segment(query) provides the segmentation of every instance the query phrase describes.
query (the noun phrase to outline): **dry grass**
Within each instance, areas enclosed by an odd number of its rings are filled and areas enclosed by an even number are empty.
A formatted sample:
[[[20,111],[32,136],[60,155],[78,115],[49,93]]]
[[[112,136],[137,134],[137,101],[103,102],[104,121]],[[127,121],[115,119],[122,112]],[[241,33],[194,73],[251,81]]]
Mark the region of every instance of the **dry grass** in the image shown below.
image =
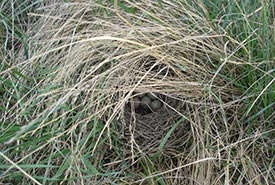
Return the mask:
[[[20,67],[27,68],[33,78],[37,79],[33,88],[27,94],[28,100],[21,104],[17,104],[4,114],[5,120],[15,120],[22,128],[6,142],[6,147],[17,147],[21,151],[13,165],[20,170],[20,163],[27,163],[31,165],[46,164],[46,168],[22,169],[25,175],[22,181],[27,182],[33,177],[45,184],[56,182],[68,184],[240,184],[271,184],[275,178],[274,167],[274,149],[269,148],[274,141],[268,139],[274,130],[260,127],[250,132],[243,119],[246,110],[245,97],[234,83],[225,78],[229,73],[238,77],[240,67],[248,64],[236,54],[241,49],[245,48],[246,40],[240,42],[231,36],[219,25],[215,25],[207,19],[209,13],[200,0],[191,6],[187,1],[160,3],[142,0],[136,3],[126,2],[123,6],[132,7],[133,13],[127,13],[127,9],[108,3],[99,4],[84,0],[70,3],[53,2],[41,8],[41,13],[30,14],[40,19],[32,26],[31,36],[33,53],[29,59],[19,64]],[[160,110],[144,115],[136,113],[133,107],[132,97],[150,92],[157,93],[164,105]],[[35,147],[26,143],[31,138],[36,138]],[[1,176],[6,178],[11,171],[9,167]]]

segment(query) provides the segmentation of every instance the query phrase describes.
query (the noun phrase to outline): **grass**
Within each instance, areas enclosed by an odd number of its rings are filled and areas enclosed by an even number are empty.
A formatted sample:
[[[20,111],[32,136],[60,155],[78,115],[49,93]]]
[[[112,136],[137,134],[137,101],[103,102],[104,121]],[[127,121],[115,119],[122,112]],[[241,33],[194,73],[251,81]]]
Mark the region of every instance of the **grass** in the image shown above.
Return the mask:
[[[275,178],[274,113],[275,91],[274,74],[274,41],[275,27],[274,3],[268,0],[256,1],[217,1],[196,0],[141,2],[127,1],[56,1],[37,1],[33,3],[21,0],[1,1],[0,6],[1,57],[0,69],[0,182],[4,184],[170,184],[272,184]],[[160,94],[166,109],[147,115],[136,114],[128,104],[134,96],[151,92]]]

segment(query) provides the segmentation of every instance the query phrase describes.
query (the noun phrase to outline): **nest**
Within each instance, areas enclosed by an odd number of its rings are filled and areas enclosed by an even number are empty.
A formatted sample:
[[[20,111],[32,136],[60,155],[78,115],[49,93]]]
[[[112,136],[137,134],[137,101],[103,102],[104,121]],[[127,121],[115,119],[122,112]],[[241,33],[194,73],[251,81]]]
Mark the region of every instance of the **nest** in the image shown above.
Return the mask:
[[[38,28],[34,28],[35,32],[33,38],[37,40],[38,46],[44,45],[36,53],[32,60],[51,68],[58,68],[53,73],[55,79],[46,79],[42,84],[62,84],[65,90],[51,95],[58,97],[64,97],[73,104],[81,104],[88,111],[91,118],[96,116],[106,123],[105,129],[109,127],[111,123],[116,124],[127,133],[122,133],[133,138],[127,140],[135,143],[143,151],[157,151],[161,142],[168,132],[181,117],[189,117],[179,125],[169,138],[165,146],[169,146],[179,152],[183,150],[179,141],[186,140],[192,133],[190,132],[191,124],[198,121],[191,119],[199,116],[193,116],[190,112],[197,110],[201,112],[201,107],[206,105],[213,108],[212,114],[218,106],[218,100],[213,99],[212,93],[219,97],[222,103],[230,102],[231,94],[237,92],[223,79],[215,75],[216,70],[215,65],[220,62],[220,57],[225,56],[227,51],[223,49],[224,38],[211,29],[206,31],[204,27],[195,31],[191,29],[189,20],[184,21],[172,20],[167,27],[157,22],[152,22],[144,19],[141,25],[129,26],[121,19],[107,19],[90,16],[90,12],[96,11],[100,7],[78,3],[44,10],[52,16],[41,20],[41,24],[37,23],[38,27],[43,25],[45,31],[37,32]],[[133,113],[127,104],[134,96],[134,92],[145,93],[152,92],[160,94],[163,98],[164,105],[160,110],[146,114]],[[66,18],[72,12],[81,12],[85,10],[79,23],[75,25],[75,20]],[[69,14],[63,14],[64,19],[54,15],[61,12],[60,8]],[[57,25],[65,25],[56,34],[55,30]],[[74,38],[70,37],[72,33],[66,30],[74,30]],[[47,50],[53,46],[60,49]],[[214,118],[221,112],[216,111]],[[141,16],[137,12],[136,17]]]
[[[195,10],[187,10],[184,5],[175,12],[173,7],[166,5],[170,13],[156,13],[154,17],[147,17],[143,18],[145,9],[139,8],[134,16],[123,11],[119,14],[110,7],[105,7],[113,17],[94,16],[93,12],[100,12],[102,7],[85,1],[81,3],[73,3],[65,6],[50,7],[43,10],[48,16],[42,17],[33,29],[32,38],[38,42],[32,47],[36,49],[35,55],[29,60],[51,70],[50,74],[53,78],[47,78],[38,85],[46,87],[50,84],[57,84],[59,88],[52,90],[50,94],[44,97],[48,104],[40,107],[56,108],[66,103],[73,105],[86,115],[76,125],[83,124],[86,130],[93,130],[92,120],[99,119],[104,125],[97,136],[97,140],[92,152],[95,152],[103,135],[107,134],[110,140],[109,146],[113,146],[111,133],[121,135],[121,141],[125,155],[131,154],[134,158],[135,154],[146,153],[153,154],[160,151],[173,156],[181,154],[190,155],[192,142],[199,142],[200,138],[205,136],[205,132],[211,136],[212,142],[216,143],[215,134],[227,132],[228,125],[224,118],[229,116],[231,111],[235,111],[235,103],[233,97],[238,95],[238,91],[221,76],[216,75],[221,72],[218,66],[226,66],[221,59],[227,57],[230,50],[235,45],[206,25],[206,21],[203,17],[195,16]],[[154,93],[160,95],[163,106],[155,111],[149,111],[135,110],[131,104],[132,99],[138,94],[145,94]],[[229,117],[227,121],[232,121],[236,117]],[[129,16],[128,20],[122,19],[121,14],[125,17]],[[180,17],[176,18],[172,16],[173,12]],[[198,159],[197,154],[192,154],[194,159]],[[33,69],[35,76],[38,69]],[[69,114],[67,110],[63,115]],[[60,15],[60,11],[65,13]],[[77,21],[74,17],[78,17]]]
[[[181,117],[179,114],[185,114],[184,111],[186,109],[185,105],[181,101],[167,97],[168,96],[163,95],[160,99],[163,104],[161,108],[153,111],[148,109],[144,110],[143,111],[143,107],[136,108],[132,107],[130,103],[126,105],[125,111],[123,116],[119,123],[120,123],[122,130],[128,129],[125,132],[125,136],[128,139],[126,140],[134,142],[138,148],[144,152],[149,153],[155,153],[159,151],[160,144],[163,140],[166,137],[172,138],[166,142],[166,149],[174,150],[178,152],[184,150],[184,141],[189,137],[191,133],[190,128],[190,124],[186,121],[182,121],[180,125],[177,128],[177,132],[173,132],[173,134],[168,136],[169,131],[177,122]]]

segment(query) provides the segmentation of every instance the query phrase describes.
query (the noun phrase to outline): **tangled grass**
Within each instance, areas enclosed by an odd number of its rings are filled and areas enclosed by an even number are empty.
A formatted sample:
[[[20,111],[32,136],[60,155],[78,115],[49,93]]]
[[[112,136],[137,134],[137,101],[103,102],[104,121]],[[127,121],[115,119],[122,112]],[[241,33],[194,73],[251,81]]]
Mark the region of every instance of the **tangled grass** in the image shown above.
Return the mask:
[[[109,3],[104,1],[95,2],[86,0],[78,2],[73,1],[66,3],[55,1],[44,5],[31,15],[39,19],[30,26],[30,46],[31,50],[29,58],[17,65],[25,69],[21,74],[35,80],[31,83],[23,81],[30,86],[26,93],[3,113],[2,128],[6,136],[2,141],[6,168],[1,175],[3,182],[24,183],[31,181],[38,184],[208,184],[272,184],[275,178],[274,167],[274,126],[268,123],[273,120],[274,114],[259,121],[254,119],[257,113],[249,117],[249,109],[252,110],[253,104],[247,102],[253,95],[244,93],[248,90],[243,83],[246,68],[261,69],[258,64],[246,60],[245,54],[249,54],[248,42],[253,32],[242,40],[229,33],[230,25],[226,26],[222,19],[211,21],[211,13],[203,1],[141,1],[134,3],[130,1]],[[159,94],[163,107],[157,111],[140,114],[133,108],[133,97],[148,93]],[[6,75],[11,70],[7,69],[0,73]],[[19,54],[17,61],[23,61]],[[268,76],[274,77],[271,71]],[[272,108],[272,104],[268,104],[268,108]],[[258,121],[264,124],[259,126]]]

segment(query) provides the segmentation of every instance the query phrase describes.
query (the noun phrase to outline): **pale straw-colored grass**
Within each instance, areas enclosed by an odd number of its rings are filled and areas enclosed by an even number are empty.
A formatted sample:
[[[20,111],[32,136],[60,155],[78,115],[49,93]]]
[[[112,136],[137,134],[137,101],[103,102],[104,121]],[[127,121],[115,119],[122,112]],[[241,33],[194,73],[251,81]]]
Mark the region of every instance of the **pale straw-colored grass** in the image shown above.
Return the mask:
[[[168,2],[164,1],[161,5],[156,2],[143,0],[136,2],[125,1],[125,6],[134,8],[135,13],[127,13],[125,9],[104,1],[101,5],[89,0],[66,2],[57,1],[41,8],[41,13],[29,14],[40,19],[32,25],[31,37],[32,41],[32,56],[21,65],[33,71],[32,76],[37,79],[35,88],[30,91],[30,97],[17,112],[9,111],[4,117],[20,119],[21,128],[14,137],[5,143],[9,146],[16,142],[23,144],[26,138],[32,137],[38,140],[47,136],[47,140],[42,139],[35,148],[28,146],[26,150],[20,154],[19,160],[15,161],[14,167],[24,161],[33,164],[43,163],[61,167],[36,168],[26,174],[44,177],[43,182],[47,184],[47,178],[57,179],[66,184],[143,184],[269,184],[274,176],[274,167],[270,162],[272,156],[259,157],[270,153],[263,145],[269,142],[264,140],[262,136],[272,132],[259,129],[247,134],[241,119],[244,113],[244,97],[235,85],[223,77],[232,72],[237,76],[238,67],[248,63],[234,55],[238,50],[245,47],[246,41],[240,42],[229,36],[218,24],[214,25],[207,18],[207,11],[201,1],[195,1],[193,6],[187,1]],[[142,115],[137,114],[131,105],[133,96],[153,92],[161,95],[164,106],[159,112]],[[39,78],[40,72],[46,70],[46,77]],[[21,117],[27,109],[31,110],[26,117]],[[4,171],[5,176],[11,169]]]

